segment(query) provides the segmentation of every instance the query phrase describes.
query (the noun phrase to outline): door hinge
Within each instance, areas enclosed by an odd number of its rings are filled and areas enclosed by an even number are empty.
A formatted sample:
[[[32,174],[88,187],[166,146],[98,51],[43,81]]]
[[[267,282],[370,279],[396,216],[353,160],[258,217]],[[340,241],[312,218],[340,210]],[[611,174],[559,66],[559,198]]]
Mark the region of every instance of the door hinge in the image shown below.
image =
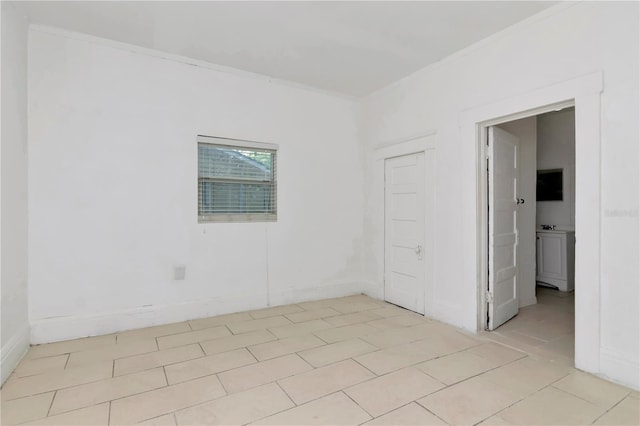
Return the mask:
[[[485,293],[485,297],[486,303],[493,303],[494,300],[493,293],[488,291]]]

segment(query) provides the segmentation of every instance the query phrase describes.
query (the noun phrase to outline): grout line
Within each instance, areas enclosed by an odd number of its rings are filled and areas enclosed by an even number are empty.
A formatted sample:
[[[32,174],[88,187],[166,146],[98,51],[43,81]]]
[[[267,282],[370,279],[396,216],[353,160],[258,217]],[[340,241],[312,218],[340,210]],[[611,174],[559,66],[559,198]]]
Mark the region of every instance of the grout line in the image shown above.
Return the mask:
[[[114,378],[115,376],[115,360],[116,359],[112,360],[112,373],[111,378]]]
[[[378,415],[379,416],[374,416],[371,414],[375,420],[376,419],[377,419],[388,414],[392,412],[400,409],[409,405],[413,403],[416,403],[419,407],[423,408],[441,420],[446,424],[450,424],[448,423],[443,419],[420,404],[417,400],[423,398],[436,392],[438,391],[436,391],[429,394],[419,396],[418,398],[411,401],[398,407],[393,408]]]
[[[111,379],[111,377],[105,377],[107,378],[102,378],[72,385],[57,389],[49,389],[34,393],[20,396],[14,398],[10,398],[4,399],[3,397],[3,401],[11,401],[15,400],[34,396],[61,390],[73,388],[80,386],[105,380]]]
[[[241,348],[244,349],[256,360],[256,364],[257,363],[261,362],[257,357],[251,350],[248,346]],[[271,358],[273,359],[277,358],[276,356],[275,358]],[[270,342],[265,342],[268,343]],[[268,360],[263,360],[266,361]]]
[[[55,390],[54,393],[53,397],[50,404],[45,417],[49,417],[51,410],[52,407],[56,396],[57,396],[57,391],[59,390]]]
[[[117,376],[113,376],[114,372],[115,360],[112,360],[112,374],[110,377],[106,377],[81,383],[74,384],[70,386],[66,386],[58,389],[49,389],[44,391],[26,395],[19,396],[15,398],[6,399],[6,401],[10,401],[34,396],[52,392],[56,392],[62,390],[70,389],[85,385],[91,384],[112,379],[140,373],[154,369],[163,367],[165,366],[156,366],[143,369],[145,370],[135,371],[130,373],[124,374]],[[136,394],[147,392],[156,389],[152,389],[134,394],[124,396],[116,399],[123,398],[127,396],[138,395]],[[75,368],[82,368],[93,364],[87,364]],[[101,361],[95,364],[105,363],[108,361],[104,360],[106,361]],[[168,365],[177,364],[175,363],[186,362],[184,361],[179,361]]]
[[[258,421],[262,419],[270,417],[296,408],[298,406],[291,399],[287,393],[280,387],[285,394],[291,401],[293,405],[293,407],[286,408],[266,415],[267,416],[262,416],[254,419],[249,422],[251,423],[244,423],[244,425],[248,425]],[[254,389],[261,386],[265,386],[269,384],[274,383],[279,386],[279,385],[276,380],[276,382],[272,382],[262,385],[257,386],[248,390],[246,390],[231,395],[236,395],[240,393],[249,391],[249,390]]]
[[[475,423],[476,425],[484,421],[493,416],[498,415],[502,412],[536,394],[549,387],[573,373],[567,373],[567,374],[548,384],[539,389],[536,390],[520,398],[516,401],[509,405],[486,417]]]
[[[368,371],[372,373],[375,377],[369,380],[372,380],[379,377],[381,377],[385,374],[381,375],[379,375],[374,372],[370,369],[355,359],[355,357],[350,357],[352,358],[348,358],[348,359],[352,360],[364,368]],[[376,350],[375,352],[377,352]],[[370,353],[372,353],[371,351]],[[330,363],[329,365],[331,365]],[[369,381],[368,379],[367,381]]]
[[[163,371],[167,387],[168,386],[170,385],[169,383],[167,374],[165,366],[162,366]]]
[[[517,362],[525,358],[530,357],[526,354],[523,354],[525,355],[521,357],[505,363],[489,369],[482,372],[466,378],[446,386],[447,387],[451,387],[458,384],[465,382],[471,379],[482,375],[498,369]]]
[[[235,393],[229,394],[226,389],[219,377],[218,374],[224,372],[224,371],[220,371],[222,372],[210,374],[192,379],[183,382],[179,382],[168,386],[175,386],[179,385],[184,384],[190,381],[197,380],[207,377],[216,376],[222,388],[225,392],[225,394],[218,397],[199,402],[198,403],[179,408],[175,410],[168,413],[159,414],[149,418],[143,419],[138,421],[138,423],[142,422],[158,417],[181,411],[198,406],[203,405],[212,401],[253,389],[259,386],[265,385],[269,383],[266,383],[243,390]],[[114,399],[113,401],[123,399],[128,397],[142,394],[159,390],[165,387],[158,388],[149,390],[135,394],[129,395]],[[241,368],[245,366],[240,366],[225,371],[229,371],[237,368]],[[253,364],[247,364],[250,365],[255,365]]]
[[[222,388],[225,393],[225,395],[216,399],[222,398],[222,397],[231,395],[231,394],[227,389],[222,380],[220,379],[219,374],[220,373],[217,373],[212,375],[215,375]],[[240,392],[236,392],[236,394],[238,393]],[[255,389],[255,386],[254,387]]]
[[[367,422],[371,420],[377,418],[374,416],[349,395],[345,390],[349,388],[347,388],[339,391],[337,391],[341,393],[344,395],[360,408],[364,412],[372,418],[368,420],[367,421]],[[365,382],[360,382],[363,383],[367,383]]]
[[[107,425],[110,425],[111,423],[111,419],[110,421],[111,415],[111,401],[109,401],[108,404],[109,404],[108,415]]]
[[[542,390],[551,387],[556,390],[560,392],[571,396],[579,399],[591,405],[598,405],[580,396],[568,391],[559,388],[555,386],[556,383],[561,380],[567,377],[568,376],[564,376],[564,377],[548,385],[541,389]]]
[[[410,366],[414,368],[415,368],[421,373],[425,375],[429,378],[430,378],[444,386],[443,387],[437,390],[423,396],[426,396],[439,391],[447,388],[449,385],[433,376],[416,367],[416,365]]]
[[[593,424],[597,421],[616,407],[623,402],[626,398],[630,396],[632,392],[630,391],[621,399],[591,422],[591,424]]]
[[[448,424],[445,419],[441,417],[437,414],[426,407],[422,405],[416,400],[414,400],[415,403],[420,407],[421,407],[433,415],[437,418],[441,420],[444,424]]]
[[[295,408],[296,407],[304,404],[297,404],[293,399],[289,393],[284,389],[280,383],[281,382],[279,381],[284,379],[279,379],[274,382],[284,393],[289,399],[293,404]],[[290,409],[294,407],[289,408]]]
[[[263,329],[272,336],[273,336],[274,340],[281,340],[276,334],[271,331],[271,329]],[[268,341],[266,342],[262,342],[260,343],[265,343],[270,342]],[[273,341],[272,339],[271,341]]]
[[[229,368],[212,373],[190,379],[172,384],[171,386],[183,383],[190,381],[195,380],[214,375],[218,375],[226,372],[257,364],[263,362],[270,361],[277,358],[281,358],[294,354],[288,354],[276,357],[268,360],[260,361],[256,359],[250,351],[246,351],[257,361]],[[196,358],[189,360],[183,361],[179,361],[174,363],[168,364],[164,367],[178,364],[184,362],[188,362],[219,355],[235,351],[237,351],[248,348],[242,347],[227,351],[221,352],[203,357]]]
[[[178,361],[166,363],[160,365],[150,366],[146,366],[142,368],[144,369],[129,372],[124,374],[117,375],[113,377],[122,377],[135,374],[154,369],[188,362],[197,360],[203,358],[207,357],[207,355],[199,356],[194,358],[186,359]]]
[[[377,416],[373,416],[373,419],[377,419],[387,414],[400,409],[404,408],[413,403],[417,403],[416,399],[411,401],[398,407],[392,409],[384,413]],[[366,421],[359,425],[363,425],[372,420],[368,420]],[[418,405],[421,407],[423,406]],[[443,423],[447,424],[446,422]]]
[[[499,414],[500,413],[519,403],[529,397],[531,395],[528,395],[528,396],[517,399],[517,400],[503,408],[493,413],[486,417],[481,419],[473,424],[475,425],[479,425],[479,424],[494,416],[497,416],[504,420]],[[533,392],[536,393],[538,392]]]
[[[55,414],[56,416],[66,414],[98,405],[103,404],[108,402],[109,404],[113,401],[124,399],[135,396],[165,388],[168,386],[161,386],[149,389],[148,389],[133,393],[120,396],[111,400],[94,403],[84,406],[77,407]],[[57,391],[69,389],[73,388],[87,384],[92,384],[97,382],[90,382],[79,385],[73,386],[66,388],[58,389],[55,391],[57,396]],[[111,378],[101,379],[104,380],[111,380]],[[143,371],[149,371],[148,369]],[[51,408],[53,404],[53,400],[51,406]]]
[[[197,342],[197,344],[202,352],[204,357],[208,356],[207,352],[206,352],[202,346],[202,342]],[[185,360],[185,362],[188,361],[190,360]],[[193,359],[197,359],[199,358],[195,358]],[[171,364],[166,364],[169,365]]]
[[[327,341],[313,332],[312,332],[308,334],[310,334],[316,337],[322,341],[325,342],[326,345],[329,345],[334,343],[338,343],[339,342],[335,342],[331,343]],[[319,330],[317,331],[321,331],[323,330]],[[352,339],[348,339],[346,340],[350,340]]]

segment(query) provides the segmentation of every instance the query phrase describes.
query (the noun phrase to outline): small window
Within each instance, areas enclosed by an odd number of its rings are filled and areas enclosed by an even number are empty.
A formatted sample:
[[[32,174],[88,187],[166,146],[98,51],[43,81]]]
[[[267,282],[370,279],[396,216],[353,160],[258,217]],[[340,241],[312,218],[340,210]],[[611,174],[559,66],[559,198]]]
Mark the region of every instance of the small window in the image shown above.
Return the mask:
[[[198,214],[199,222],[230,222],[275,221],[277,217],[277,202],[276,169],[277,145],[247,141],[204,136],[198,136]]]

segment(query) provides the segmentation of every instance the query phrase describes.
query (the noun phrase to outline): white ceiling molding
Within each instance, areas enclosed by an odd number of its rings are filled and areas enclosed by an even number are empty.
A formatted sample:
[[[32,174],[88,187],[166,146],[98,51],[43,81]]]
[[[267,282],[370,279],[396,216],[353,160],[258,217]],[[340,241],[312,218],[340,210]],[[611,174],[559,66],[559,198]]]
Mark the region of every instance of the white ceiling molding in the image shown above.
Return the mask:
[[[341,2],[197,1],[32,1],[20,3],[32,22],[151,49],[186,58],[192,59],[356,97],[367,95],[546,9],[558,2],[522,1],[425,1],[407,2],[345,1]]]

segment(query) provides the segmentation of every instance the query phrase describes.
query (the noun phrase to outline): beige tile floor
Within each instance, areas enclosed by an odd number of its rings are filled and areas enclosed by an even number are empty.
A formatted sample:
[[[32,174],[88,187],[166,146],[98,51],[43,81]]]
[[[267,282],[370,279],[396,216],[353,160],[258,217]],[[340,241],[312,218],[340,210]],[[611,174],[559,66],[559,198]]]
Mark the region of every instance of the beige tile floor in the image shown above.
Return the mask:
[[[536,290],[537,304],[528,306],[520,309],[518,315],[491,333],[484,333],[483,337],[508,345],[516,347],[530,354],[535,355],[558,362],[565,362],[573,365],[575,334],[574,308],[575,300],[574,292],[560,292],[555,289],[539,286]]]
[[[383,302],[359,295],[208,318],[108,335],[32,347],[1,391],[2,424],[122,425],[127,424],[168,425],[224,424],[322,425],[355,424],[397,425],[488,424],[639,424],[639,393],[573,369],[566,344],[551,345],[564,334],[527,325],[549,321],[548,313],[560,310],[547,308],[546,314],[526,307],[516,319],[526,324],[508,324],[499,333],[472,335]],[[547,304],[561,306],[569,303],[556,297]],[[522,342],[532,353],[516,350]],[[554,295],[541,295],[542,306]]]

